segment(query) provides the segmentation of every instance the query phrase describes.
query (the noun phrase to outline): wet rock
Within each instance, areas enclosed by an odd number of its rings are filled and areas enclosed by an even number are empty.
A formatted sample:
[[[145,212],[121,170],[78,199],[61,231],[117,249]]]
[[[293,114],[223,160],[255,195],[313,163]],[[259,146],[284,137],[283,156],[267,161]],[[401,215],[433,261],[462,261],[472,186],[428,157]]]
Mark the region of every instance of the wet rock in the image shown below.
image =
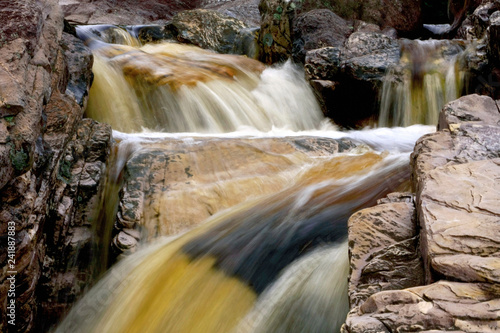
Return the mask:
[[[64,50],[68,71],[68,81],[65,93],[67,95],[73,96],[79,105],[85,108],[84,101],[85,103],[93,76],[92,71],[93,57],[91,51],[83,43],[80,39],[67,33],[63,33],[61,42],[61,46]]]
[[[399,64],[400,54],[400,47],[397,41],[383,34],[374,32],[370,33],[358,32],[351,35],[347,41],[345,46],[344,63],[343,65],[348,76],[357,80],[368,81],[377,81],[381,83],[389,67],[393,67]]]
[[[241,202],[278,190],[289,184],[292,175],[299,171],[300,167],[289,159],[309,159],[313,156],[329,156],[337,152],[350,150],[355,146],[350,141],[308,137],[292,137],[290,138],[256,139],[221,139],[195,138],[194,142],[178,140],[161,140],[149,143],[144,142],[132,153],[125,166],[124,175],[124,183],[121,192],[117,217],[117,235],[128,229],[138,230],[134,238],[141,237],[143,241],[160,235],[176,235],[197,225],[215,213]],[[130,237],[123,235],[123,240],[115,238],[117,251],[126,246],[132,249]],[[168,214],[158,214],[166,210]],[[186,207],[185,202],[191,202]]]
[[[293,57],[296,62],[304,62],[307,51],[325,47],[341,47],[344,43],[349,35],[353,32],[353,24],[343,19],[331,11],[326,9],[316,9],[301,14],[296,17],[293,22]]]
[[[321,48],[307,52],[305,60],[305,69],[309,80],[321,80],[335,82],[335,91],[324,90],[321,86],[313,85],[322,105],[324,114],[333,119],[335,123],[348,127],[357,127],[361,121],[369,119],[376,113],[378,108],[380,91],[388,70],[398,65],[400,58],[400,45],[398,41],[379,32],[354,32],[346,39],[342,46]],[[363,99],[357,98],[357,96],[363,95]]]
[[[212,10],[200,9],[195,10],[185,11],[176,14],[167,28],[172,31],[179,41],[193,44],[200,47],[210,49],[219,53],[235,53],[235,45],[243,43],[242,39],[249,38],[246,32],[249,27],[241,21]],[[256,38],[255,34],[249,33],[250,36]]]

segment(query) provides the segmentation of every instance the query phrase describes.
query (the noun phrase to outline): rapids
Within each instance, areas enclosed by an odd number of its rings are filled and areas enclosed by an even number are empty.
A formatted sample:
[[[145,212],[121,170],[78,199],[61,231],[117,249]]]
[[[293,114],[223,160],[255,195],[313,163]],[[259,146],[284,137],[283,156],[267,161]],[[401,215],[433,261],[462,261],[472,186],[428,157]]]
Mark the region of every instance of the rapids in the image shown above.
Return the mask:
[[[80,37],[93,47],[95,80],[90,95],[88,116],[110,124],[116,141],[114,163],[109,169],[108,204],[99,237],[102,247],[101,264],[106,258],[121,192],[121,178],[126,176],[130,161],[146,151],[153,151],[154,156],[181,153],[191,157],[196,168],[184,170],[190,180],[185,191],[166,186],[159,198],[148,198],[151,205],[142,207],[139,224],[150,231],[139,250],[116,263],[74,307],[55,332],[327,332],[338,331],[348,311],[347,278],[349,269],[347,249],[347,220],[354,211],[376,204],[376,200],[393,191],[408,190],[409,156],[415,142],[421,135],[433,131],[433,126],[414,125],[406,128],[380,128],[357,131],[340,131],[323,117],[302,72],[291,63],[268,68],[251,59],[232,55],[220,55],[192,47],[173,43],[142,45],[122,30],[118,33],[102,32],[100,41],[88,28],[79,30]],[[332,144],[340,139],[353,141],[353,147],[334,154],[316,154],[281,148],[274,138],[320,138]],[[168,218],[176,210],[186,210],[199,201],[197,194],[215,185],[217,195],[231,204],[214,207],[209,218],[194,222],[181,218],[175,223]],[[262,158],[258,165],[239,150],[244,145],[253,158]],[[203,183],[198,174],[206,175],[209,169],[215,179]],[[226,142],[233,150],[217,155]],[[165,171],[155,170],[150,177],[157,178]],[[149,220],[157,218],[157,222],[148,229]],[[211,150],[215,157],[201,156]],[[110,44],[112,40],[128,45]],[[140,188],[146,192],[147,186],[141,183]],[[175,226],[161,229],[168,223]]]

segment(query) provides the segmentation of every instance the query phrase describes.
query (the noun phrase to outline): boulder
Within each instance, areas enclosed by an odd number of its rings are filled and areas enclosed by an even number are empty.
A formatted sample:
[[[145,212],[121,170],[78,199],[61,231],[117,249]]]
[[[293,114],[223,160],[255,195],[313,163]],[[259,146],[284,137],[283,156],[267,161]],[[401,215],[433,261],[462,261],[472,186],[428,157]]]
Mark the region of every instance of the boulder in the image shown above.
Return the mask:
[[[220,53],[238,53],[238,47],[242,53],[245,48],[252,49],[252,46],[244,46],[245,43],[249,44],[253,44],[253,52],[250,51],[248,55],[253,58],[257,56],[256,47],[256,38],[255,31],[251,31],[247,25],[239,20],[212,10],[202,9],[194,9],[196,10],[183,11],[175,15],[170,23],[167,27],[180,42],[188,43]]]
[[[364,209],[352,215],[348,222],[348,233],[351,273],[349,279],[349,296],[351,308],[359,306],[369,297],[378,292],[386,290],[397,290],[422,285],[424,277],[423,268],[419,250],[418,235],[416,221],[416,213],[411,194],[405,194],[401,193],[390,197],[375,207]]]
[[[393,0],[375,0],[363,1],[343,0],[327,1],[306,0],[302,1],[296,1],[299,5],[299,11],[304,12],[316,9],[328,9],[345,19],[352,20],[360,20],[377,25],[383,28],[390,27],[394,28],[403,35],[412,34],[416,32],[421,28],[422,18],[422,0],[415,1],[405,0],[401,1]]]
[[[347,38],[353,31],[353,24],[343,19],[331,11],[326,9],[316,9],[301,14],[296,17],[293,22],[293,29],[292,33],[293,37],[293,57],[296,62],[304,62],[307,51],[327,47],[342,47]]]
[[[389,69],[398,66],[400,58],[400,45],[398,41],[380,32],[353,32],[341,46],[333,46],[307,51],[305,59],[305,68],[308,78],[315,81],[319,80],[332,82],[331,86],[335,86],[334,90],[326,90],[316,84],[313,87],[322,105],[324,113],[338,124],[347,127],[363,126],[363,121],[368,121],[377,113],[379,102],[380,91]],[[356,96],[363,95],[362,99]]]

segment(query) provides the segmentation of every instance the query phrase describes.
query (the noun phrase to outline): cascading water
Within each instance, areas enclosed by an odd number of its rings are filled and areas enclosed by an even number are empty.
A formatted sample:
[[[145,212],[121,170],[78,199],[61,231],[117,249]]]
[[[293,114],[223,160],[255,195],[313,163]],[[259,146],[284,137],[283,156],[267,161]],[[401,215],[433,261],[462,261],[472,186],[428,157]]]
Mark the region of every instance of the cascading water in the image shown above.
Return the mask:
[[[323,118],[314,97],[301,72],[291,64],[269,69],[248,58],[219,55],[188,46],[169,43],[136,47],[129,45],[111,45],[103,42],[134,40],[129,38],[109,36],[108,31],[100,41],[89,41],[97,58],[94,66],[95,78],[89,101],[88,115],[113,125],[115,138],[119,141],[113,185],[118,183],[118,175],[124,167],[136,190],[127,194],[131,200],[121,206],[117,225],[126,224],[130,228],[144,228],[149,237],[158,236],[156,241],[117,263],[107,274],[74,308],[58,328],[57,332],[327,332],[338,330],[347,312],[347,263],[346,222],[351,213],[375,203],[377,199],[392,191],[404,189],[409,178],[408,155],[418,137],[433,129],[427,126],[346,132],[339,132]],[[196,221],[199,211],[176,220],[170,217],[184,205],[186,210],[197,204],[208,206],[211,217],[204,221]],[[321,138],[327,147],[345,145],[343,152],[333,154],[320,150],[312,153],[305,142],[312,137]],[[156,167],[148,171],[133,171],[128,163],[137,160],[144,165],[158,157],[165,168],[172,168],[172,173]],[[133,208],[136,225],[124,220],[124,209]],[[195,167],[189,169],[179,162],[191,158]],[[209,191],[219,200],[228,204],[215,205]],[[107,228],[108,238],[101,236],[105,243],[110,244],[111,232]],[[358,145],[342,143],[339,138],[350,139]],[[151,194],[153,185],[158,188],[158,196]],[[172,174],[173,183],[161,178]],[[85,40],[91,35],[80,32]]]
[[[466,45],[461,41],[435,40],[402,40],[402,55],[400,65],[395,68],[390,69],[383,84],[380,99],[380,113],[378,123],[381,127],[394,126],[408,126],[414,124],[437,124],[440,110],[444,104],[461,96],[466,72],[460,64],[466,50]]]

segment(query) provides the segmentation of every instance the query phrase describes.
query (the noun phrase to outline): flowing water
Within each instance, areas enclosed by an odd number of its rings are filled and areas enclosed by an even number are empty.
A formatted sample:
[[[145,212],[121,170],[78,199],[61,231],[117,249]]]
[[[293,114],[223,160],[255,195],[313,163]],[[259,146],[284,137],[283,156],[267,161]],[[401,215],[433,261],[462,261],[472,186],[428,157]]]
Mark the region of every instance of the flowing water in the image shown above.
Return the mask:
[[[402,55],[400,64],[388,72],[382,88],[380,105],[379,126],[408,126],[414,124],[437,124],[440,110],[444,104],[461,96],[464,89],[463,83],[467,74],[462,63],[467,48],[463,41],[435,40],[403,40]]]
[[[129,223],[128,228],[141,229],[146,235],[139,250],[119,261],[75,306],[56,332],[337,332],[348,311],[347,288],[348,266],[347,243],[347,220],[354,211],[376,204],[376,200],[393,191],[408,189],[409,155],[417,138],[433,130],[431,126],[418,125],[405,128],[382,128],[359,131],[340,132],[324,118],[301,71],[290,63],[270,68],[248,58],[229,55],[219,55],[189,46],[172,43],[142,45],[122,30],[113,34],[101,27],[95,31],[80,30],[80,36],[93,48],[95,79],[90,95],[88,116],[112,125],[117,142],[107,195],[110,206],[105,209],[108,221],[100,230],[100,240],[106,247],[111,241],[113,227]],[[126,215],[136,217],[135,224],[123,220]],[[134,209],[134,214],[124,214],[127,208]]]

